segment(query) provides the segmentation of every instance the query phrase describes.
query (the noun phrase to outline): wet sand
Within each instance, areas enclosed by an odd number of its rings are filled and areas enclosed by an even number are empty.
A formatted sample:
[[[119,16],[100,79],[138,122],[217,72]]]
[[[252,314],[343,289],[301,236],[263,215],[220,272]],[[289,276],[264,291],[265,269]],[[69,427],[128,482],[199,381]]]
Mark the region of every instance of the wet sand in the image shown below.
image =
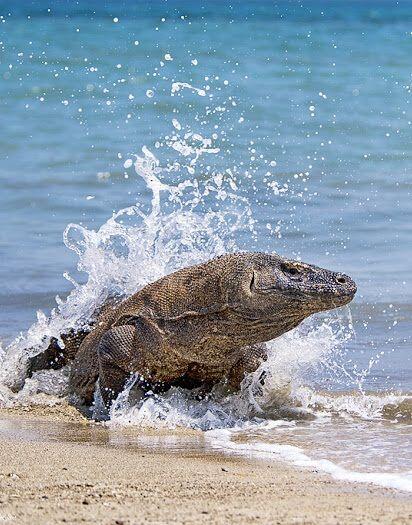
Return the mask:
[[[193,431],[169,431],[129,429],[115,430],[91,423],[70,407],[59,405],[55,407],[0,410],[0,523],[33,524],[74,523],[131,524],[205,523],[268,524],[364,524],[375,523],[406,524],[412,521],[412,499],[409,494],[362,484],[356,485],[334,481],[330,478],[310,471],[301,471],[281,463],[227,455],[211,450],[205,442],[202,433]]]

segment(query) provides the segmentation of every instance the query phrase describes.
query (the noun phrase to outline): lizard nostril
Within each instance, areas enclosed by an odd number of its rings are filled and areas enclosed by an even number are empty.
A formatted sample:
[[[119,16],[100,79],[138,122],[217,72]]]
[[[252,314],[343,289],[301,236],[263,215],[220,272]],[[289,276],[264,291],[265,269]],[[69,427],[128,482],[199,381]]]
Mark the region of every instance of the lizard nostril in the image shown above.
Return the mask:
[[[345,284],[346,282],[346,278],[342,276],[337,276],[336,278],[336,282],[340,284]]]

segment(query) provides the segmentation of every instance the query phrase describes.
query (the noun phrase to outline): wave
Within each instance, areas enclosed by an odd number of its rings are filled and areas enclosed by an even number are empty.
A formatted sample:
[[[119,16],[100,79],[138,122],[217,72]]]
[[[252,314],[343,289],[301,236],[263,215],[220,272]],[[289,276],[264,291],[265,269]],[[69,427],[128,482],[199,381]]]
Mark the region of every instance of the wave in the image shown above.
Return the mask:
[[[310,469],[331,475],[335,479],[351,482],[366,483],[373,484],[384,487],[397,489],[403,491],[412,492],[412,471],[402,472],[363,472],[347,469],[333,462],[326,459],[313,459],[300,448],[295,446],[280,444],[268,444],[256,442],[246,444],[233,441],[236,431],[222,430],[214,430],[206,433],[207,438],[211,447],[225,452],[229,451],[239,454],[248,456],[253,455],[267,459],[280,459],[301,468]]]
[[[248,198],[239,189],[239,181],[230,169],[224,171],[211,169],[197,177],[198,159],[203,156],[211,158],[218,153],[213,137],[204,137],[173,120],[173,128],[164,144],[177,158],[163,165],[148,147],[142,148],[142,153],[125,161],[124,167],[143,179],[151,196],[151,204],[148,210],[138,202],[113,214],[98,230],[92,230],[77,224],[69,224],[64,233],[64,244],[78,256],[77,270],[86,277],[81,285],[68,272],[64,275],[73,288],[65,300],[56,296],[56,306],[48,317],[39,310],[36,323],[4,349],[0,348],[0,406],[55,404],[67,399],[68,367],[58,371],[41,371],[26,379],[27,359],[46,348],[51,337],[60,338],[61,333],[86,327],[93,314],[110,295],[127,296],[149,283],[181,267],[201,262],[224,253],[238,250],[237,239],[241,233],[256,237],[255,221]],[[348,343],[354,334],[349,307],[308,319],[296,329],[271,342],[269,358],[256,372],[246,377],[238,394],[228,394],[223,385],[217,385],[208,398],[198,401],[193,393],[176,387],[161,395],[149,395],[143,399],[136,397],[133,378],[111,408],[109,425],[176,428],[180,426],[198,429],[228,449],[273,452],[297,464],[313,466],[315,462],[298,447],[260,442],[234,445],[227,437],[238,429],[250,430],[278,428],[278,424],[298,425],[306,421],[316,433],[317,423],[335,418],[347,421],[387,421],[404,424],[411,421],[411,396],[389,392],[384,394],[365,392],[363,386],[373,364],[373,359],[365,369],[359,371],[346,356]],[[358,474],[323,459],[322,468],[333,475],[355,479]],[[179,97],[187,89],[192,96],[204,97],[200,91],[186,83],[180,83],[174,94]],[[97,419],[107,418],[97,393],[93,416]],[[402,485],[387,473],[382,473],[381,484]],[[260,379],[263,372],[265,379],[263,385]],[[349,387],[353,392],[341,392]]]

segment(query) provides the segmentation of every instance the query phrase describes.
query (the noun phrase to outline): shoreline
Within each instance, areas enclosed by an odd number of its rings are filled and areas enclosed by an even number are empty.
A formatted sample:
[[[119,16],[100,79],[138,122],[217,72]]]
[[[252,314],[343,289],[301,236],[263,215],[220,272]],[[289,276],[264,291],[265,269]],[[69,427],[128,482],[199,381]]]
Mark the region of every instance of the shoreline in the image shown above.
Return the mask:
[[[412,502],[410,496],[399,491],[369,485],[335,481],[329,476],[294,467],[280,461],[233,455],[207,450],[201,432],[182,429],[175,431],[166,430],[112,429],[85,419],[73,407],[58,405],[52,407],[39,406],[0,410],[0,522],[13,524],[76,523],[130,524],[135,523],[224,523],[332,524],[379,523],[407,524],[412,520]]]

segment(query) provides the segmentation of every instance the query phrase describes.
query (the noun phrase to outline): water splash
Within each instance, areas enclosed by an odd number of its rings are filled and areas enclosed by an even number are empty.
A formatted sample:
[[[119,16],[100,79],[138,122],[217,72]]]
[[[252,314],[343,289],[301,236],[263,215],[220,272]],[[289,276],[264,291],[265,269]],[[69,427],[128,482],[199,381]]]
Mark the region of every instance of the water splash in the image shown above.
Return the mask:
[[[273,418],[287,417],[294,418],[305,417],[309,412],[302,404],[297,395],[300,383],[306,379],[310,371],[317,369],[320,363],[333,353],[340,343],[339,337],[326,322],[318,326],[312,325],[312,321],[308,321],[301,326],[269,343],[269,359],[261,365],[258,370],[246,377],[239,393],[228,395],[223,385],[217,385],[207,397],[199,402],[193,393],[176,387],[161,395],[154,394],[137,402],[133,397],[133,388],[136,378],[133,378],[111,408],[110,417],[111,424],[146,426],[147,424],[165,426],[171,428],[182,426],[204,430],[220,428],[230,428]],[[265,377],[263,386],[261,380],[262,372]]]
[[[136,174],[145,182],[147,189],[151,194],[151,207],[147,211],[139,202],[117,212],[96,231],[77,224],[69,224],[63,234],[64,244],[78,255],[77,269],[87,276],[84,284],[79,284],[68,272],[64,275],[74,287],[65,301],[56,296],[57,305],[47,317],[41,310],[37,314],[37,321],[26,333],[18,336],[1,355],[0,382],[2,393],[2,404],[14,402],[26,395],[32,395],[37,387],[40,392],[44,386],[49,393],[53,375],[50,371],[25,382],[25,375],[28,358],[40,352],[46,348],[51,337],[56,337],[63,346],[60,335],[72,328],[76,330],[87,327],[95,311],[104,303],[108,296],[127,296],[153,281],[184,266],[199,263],[226,252],[236,250],[236,234],[241,230],[253,231],[254,222],[248,200],[234,192],[235,185],[230,173],[213,172],[207,179],[201,180],[195,177],[171,185],[160,179],[171,172],[178,175],[183,171],[180,163],[167,163],[164,167],[147,147],[142,147],[142,155],[135,155],[135,161],[126,161],[126,167],[134,166]],[[177,151],[176,143],[186,147],[190,138],[196,141],[196,147],[190,148],[185,154],[187,166],[193,168],[202,155],[215,153],[210,140],[194,134],[187,134],[182,138],[174,137],[172,148]],[[218,209],[208,206],[208,202],[219,202]],[[23,394],[12,394],[23,387]]]
[[[151,207],[147,210],[138,203],[117,212],[96,231],[77,224],[69,224],[64,233],[64,244],[78,255],[78,270],[88,276],[84,284],[79,284],[67,272],[66,277],[74,286],[66,301],[56,298],[57,304],[49,317],[38,311],[38,320],[25,335],[19,336],[4,353],[0,379],[3,390],[21,391],[17,394],[9,393],[9,402],[17,402],[43,392],[64,395],[66,372],[43,372],[25,381],[26,359],[47,347],[50,337],[58,338],[70,328],[78,329],[86,326],[95,311],[102,305],[109,295],[127,296],[149,283],[181,267],[196,264],[226,252],[238,249],[236,239],[240,230],[254,231],[253,213],[247,199],[239,193],[231,172],[213,172],[207,179],[184,178],[175,184],[165,182],[165,176],[171,172],[181,174],[181,164],[168,163],[163,167],[159,160],[147,147],[143,147],[141,154],[125,161],[126,170],[133,166],[137,176],[143,179],[151,195]],[[134,418],[140,419],[152,407],[152,419],[167,421],[171,425],[180,423],[205,428],[211,425],[229,425],[240,419],[268,414],[279,406],[280,399],[290,396],[292,380],[299,381],[301,372],[312,368],[327,358],[343,339],[341,327],[336,330],[329,319],[313,329],[311,322],[305,323],[298,329],[271,343],[271,355],[264,367],[266,379],[263,388],[257,379],[262,370],[248,378],[239,396],[228,397],[215,391],[213,401],[196,404],[196,416],[188,410],[195,405],[190,395],[179,391],[169,393],[161,399],[148,399],[143,402],[140,415],[133,409]],[[172,148],[178,143],[186,148],[188,139],[195,139],[198,145],[183,153],[189,167],[195,167],[201,155],[213,155],[212,141],[191,133],[180,137],[174,135]],[[119,407],[113,411],[113,420],[118,419]]]
[[[138,178],[143,180],[151,196],[149,209],[138,202],[115,213],[96,231],[77,224],[68,224],[63,236],[65,245],[78,255],[78,270],[87,276],[86,281],[81,285],[66,272],[65,276],[74,287],[65,301],[56,298],[57,305],[49,317],[38,311],[37,321],[26,333],[19,336],[1,355],[0,379],[1,405],[25,402],[45,394],[53,398],[65,397],[67,388],[67,368],[59,372],[44,371],[25,381],[27,359],[46,348],[51,337],[58,338],[70,328],[78,329],[86,327],[95,311],[104,303],[108,296],[128,296],[145,285],[181,267],[199,263],[223,253],[237,250],[238,232],[247,231],[253,235],[255,222],[249,201],[240,191],[231,171],[211,171],[208,177],[190,176],[202,156],[214,155],[219,149],[213,147],[213,140],[191,131],[183,132],[183,126],[174,119],[172,125],[176,132],[165,142],[167,147],[179,153],[184,160],[161,163],[150,149],[144,145],[142,153],[124,161],[125,170],[133,168]],[[204,429],[234,426],[246,421],[282,417],[306,417],[315,405],[301,387],[312,385],[312,393],[319,385],[319,379],[355,384],[362,393],[361,374],[345,367],[345,344],[353,332],[349,308],[336,313],[327,313],[308,320],[295,330],[269,343],[269,358],[257,371],[246,378],[238,395],[228,396],[222,387],[216,387],[211,397],[200,402],[195,400],[192,394],[175,388],[162,396],[153,396],[136,403],[130,401],[131,384],[112,408],[111,418],[114,423],[181,425]],[[176,183],[166,182],[171,172]],[[263,386],[259,379],[263,372],[266,378]]]
[[[182,267],[199,263],[216,256],[239,249],[238,240],[241,235],[257,236],[251,203],[242,191],[238,166],[216,170],[202,159],[216,158],[220,149],[215,143],[217,135],[206,136],[190,129],[180,118],[171,120],[172,132],[155,144],[156,151],[166,147],[173,157],[165,162],[147,146],[123,163],[126,171],[134,169],[136,181],[143,181],[150,198],[150,206],[138,202],[115,213],[96,231],[77,224],[69,224],[63,234],[64,244],[78,255],[77,269],[86,277],[81,284],[68,273],[64,275],[74,287],[65,301],[56,296],[56,306],[48,316],[38,311],[37,320],[26,334],[22,334],[5,349],[0,348],[0,406],[53,404],[67,398],[68,367],[58,371],[36,372],[30,380],[25,378],[28,358],[45,349],[51,337],[56,337],[62,345],[59,334],[87,327],[94,313],[109,296],[127,296],[161,277]],[[256,372],[246,377],[239,393],[228,395],[223,385],[217,385],[206,398],[198,400],[194,392],[173,388],[161,395],[151,395],[141,398],[133,387],[135,378],[131,380],[111,408],[109,425],[174,428],[181,426],[212,432],[229,432],[246,431],[251,434],[262,428],[272,440],[284,428],[298,429],[299,424],[313,424],[314,432],[319,432],[317,424],[336,418],[356,424],[357,420],[408,422],[412,421],[410,397],[393,393],[378,395],[365,392],[363,385],[374,363],[373,358],[363,371],[346,356],[347,342],[353,335],[351,311],[347,308],[318,315],[305,321],[296,329],[269,343],[269,358]],[[204,98],[205,92],[186,83],[174,83],[172,87],[172,96],[181,96],[184,90]],[[272,174],[267,173],[269,190],[281,198],[290,191],[289,186],[272,179]],[[291,451],[289,445],[257,442],[256,449]],[[95,400],[94,417],[107,417],[97,390]],[[281,236],[281,220],[274,226],[267,224],[267,230],[277,237]],[[220,107],[206,109],[208,114],[223,114]],[[224,447],[230,450],[232,437],[224,440]],[[305,455],[307,465],[320,465]],[[244,443],[244,450],[252,451],[254,444]],[[219,434],[208,434],[217,444]],[[384,476],[384,483],[395,483],[392,479]],[[330,461],[325,471],[334,472]],[[331,455],[335,440],[333,431]],[[346,392],[331,394],[336,389]],[[369,434],[375,436],[375,427]]]

